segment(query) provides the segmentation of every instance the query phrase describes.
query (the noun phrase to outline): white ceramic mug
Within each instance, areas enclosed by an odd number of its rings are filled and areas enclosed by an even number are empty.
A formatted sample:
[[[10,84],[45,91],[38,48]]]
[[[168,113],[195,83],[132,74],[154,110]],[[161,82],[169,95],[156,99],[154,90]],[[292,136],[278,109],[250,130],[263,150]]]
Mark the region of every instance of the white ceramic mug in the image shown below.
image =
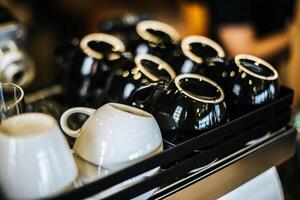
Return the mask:
[[[33,199],[42,198],[59,193],[69,186],[76,178],[78,173],[75,161],[65,138],[61,132],[55,119],[48,115],[40,113],[26,113],[6,119],[1,123],[0,130],[0,178],[1,190],[8,199]]]
[[[108,103],[96,110],[90,108],[78,107],[72,108],[63,113],[60,120],[61,127],[66,134],[77,138],[74,145],[74,149],[75,153],[85,160],[94,164],[110,170],[114,170],[126,167],[136,162],[162,151],[163,146],[161,132],[157,123],[153,116],[151,114],[140,109],[125,105],[116,103]],[[79,130],[72,130],[68,127],[67,122],[68,118],[75,113],[83,113],[90,116]]]

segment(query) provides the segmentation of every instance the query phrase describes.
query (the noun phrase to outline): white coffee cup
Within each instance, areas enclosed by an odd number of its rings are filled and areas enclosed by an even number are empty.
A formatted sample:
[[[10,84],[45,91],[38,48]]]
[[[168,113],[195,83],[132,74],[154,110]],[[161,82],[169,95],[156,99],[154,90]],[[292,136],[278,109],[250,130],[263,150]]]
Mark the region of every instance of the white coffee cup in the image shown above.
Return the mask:
[[[130,165],[155,154],[162,151],[163,146],[161,132],[157,123],[153,116],[151,114],[140,109],[125,105],[116,103],[108,103],[96,110],[90,108],[80,107],[72,108],[63,113],[60,120],[60,124],[64,132],[70,136],[77,138],[74,145],[74,150],[76,154],[85,160],[94,164],[113,171]],[[68,117],[75,113],[83,113],[90,116],[79,130],[74,131],[69,128],[67,124]]]
[[[40,113],[26,113],[6,119],[1,123],[0,130],[0,179],[1,189],[7,199],[33,199],[42,198],[59,193],[69,186],[76,179],[78,172],[75,161],[65,138],[61,132],[55,119],[48,115]]]

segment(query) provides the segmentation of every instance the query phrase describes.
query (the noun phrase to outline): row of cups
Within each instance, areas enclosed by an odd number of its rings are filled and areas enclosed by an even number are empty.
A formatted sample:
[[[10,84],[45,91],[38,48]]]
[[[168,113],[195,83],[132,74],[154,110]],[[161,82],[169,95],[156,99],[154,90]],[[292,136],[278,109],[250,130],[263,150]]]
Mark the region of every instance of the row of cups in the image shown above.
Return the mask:
[[[278,73],[275,68],[263,60],[254,56],[242,54],[236,56],[232,59],[226,58],[225,53],[221,46],[208,38],[196,35],[188,36],[180,40],[179,34],[174,28],[162,22],[151,20],[140,21],[134,28],[121,32],[123,41],[112,35],[101,33],[95,33],[87,35],[76,42],[59,49],[55,60],[59,60],[58,65],[67,69],[67,73],[63,76],[66,95],[69,105],[88,105],[94,107],[98,107],[106,102],[112,102],[127,103],[129,97],[133,91],[142,85],[153,82],[160,81],[168,82],[174,80],[177,75],[190,73],[202,75],[217,83],[223,90],[228,104],[233,105],[237,104],[246,107],[253,107],[267,103],[275,98],[278,93]]]
[[[232,59],[227,59],[224,51],[220,45],[206,37],[193,35],[185,37],[181,40],[176,30],[172,27],[162,22],[151,20],[146,20],[138,23],[135,28],[123,33],[127,46],[121,40],[114,36],[102,33],[89,34],[70,47],[60,49],[58,55],[60,62],[60,66],[65,65],[69,67],[67,75],[64,79],[67,96],[72,105],[84,105],[88,102],[92,106],[97,107],[105,102],[111,101],[125,103],[132,91],[141,85],[147,83],[160,80],[167,81],[174,80],[177,75],[189,73],[199,74],[209,78],[221,86],[226,94],[226,98],[232,103],[236,102],[248,106],[258,105],[266,103],[275,98],[278,91],[278,73],[271,65],[259,58],[249,55],[241,54],[236,56]]]
[[[164,134],[176,132],[176,135],[185,135],[195,136],[226,122],[237,115],[244,113],[268,103],[276,98],[279,92],[278,73],[275,68],[265,61],[252,55],[240,54],[231,59],[226,58],[225,53],[220,45],[206,37],[193,35],[180,39],[179,35],[174,28],[162,22],[151,20],[140,21],[134,28],[122,33],[125,44],[115,36],[102,33],[93,33],[84,37],[68,51],[60,51],[62,63],[69,66],[69,71],[65,84],[65,93],[70,105],[87,105],[96,108],[108,102],[117,102],[140,108],[153,114]],[[84,113],[84,111],[74,107],[72,112]]]
[[[157,123],[153,116],[149,113],[137,108],[122,104],[114,103],[108,103],[97,109],[77,108],[80,111],[90,116],[80,130],[75,131],[68,128],[67,122],[72,110],[67,111],[61,116],[60,124],[65,133],[77,138],[72,152],[56,120],[49,115],[41,113],[22,113],[20,112],[1,121],[0,130],[0,144],[1,148],[0,155],[0,187],[2,195],[9,199],[36,199],[48,197],[59,194],[78,185],[85,184],[112,173],[149,157],[157,154],[163,150],[163,145],[161,132]],[[111,193],[128,186],[128,184],[135,183],[158,172],[160,168],[158,167],[128,180],[115,186],[108,191],[98,194],[96,198],[103,198]],[[135,198],[138,199],[146,199],[151,196],[155,189]]]

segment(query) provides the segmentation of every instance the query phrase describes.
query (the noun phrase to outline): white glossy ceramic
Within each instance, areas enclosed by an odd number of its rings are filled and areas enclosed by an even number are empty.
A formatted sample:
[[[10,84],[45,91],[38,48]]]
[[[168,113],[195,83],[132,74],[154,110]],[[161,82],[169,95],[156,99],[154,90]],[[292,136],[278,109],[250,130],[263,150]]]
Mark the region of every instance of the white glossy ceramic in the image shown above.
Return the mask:
[[[61,132],[55,119],[48,115],[39,113],[28,113],[12,117],[2,121],[0,128],[0,178],[1,190],[8,199],[37,199],[44,198],[50,195],[54,195],[60,192],[70,185],[75,179],[78,173],[75,161],[69,148],[67,141]]]
[[[66,134],[77,138],[74,145],[74,150],[77,155],[86,160],[96,165],[101,166],[107,169],[112,170],[123,168],[159,152],[162,150],[162,139],[161,132],[157,123],[153,116],[149,113],[133,107],[116,103],[108,103],[96,110],[82,107],[77,107],[67,110],[62,116],[60,122],[62,128]],[[68,117],[74,113],[84,113],[90,115],[89,117],[80,130],[75,131],[70,129],[67,124]]]

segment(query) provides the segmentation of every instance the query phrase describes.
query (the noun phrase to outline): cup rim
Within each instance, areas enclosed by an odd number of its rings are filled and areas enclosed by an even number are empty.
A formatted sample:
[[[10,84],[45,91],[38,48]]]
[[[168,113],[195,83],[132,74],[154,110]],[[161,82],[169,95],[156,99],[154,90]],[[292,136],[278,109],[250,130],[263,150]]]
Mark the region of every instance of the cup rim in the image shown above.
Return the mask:
[[[197,101],[203,102],[204,103],[215,104],[219,103],[224,100],[225,95],[224,94],[223,90],[217,83],[206,77],[201,75],[195,74],[180,74],[182,75],[178,75],[175,79],[175,84],[178,90],[187,96]],[[186,78],[199,79],[199,81],[203,81],[207,82],[216,88],[220,92],[220,96],[217,98],[213,100],[210,100],[198,98],[185,91],[180,85],[179,81]]]
[[[14,87],[19,88],[17,89],[21,92],[21,96],[16,100],[18,101],[16,101],[5,110],[9,110],[9,109],[14,107],[21,102],[24,98],[24,90],[18,85],[11,82],[0,82],[0,86],[2,84],[6,85],[10,85]]]
[[[139,36],[145,40],[157,44],[160,42],[160,39],[147,31],[147,29],[159,30],[167,34],[171,39],[173,43],[177,41],[179,41],[180,37],[179,34],[176,29],[166,23],[155,20],[146,20],[139,22],[136,26],[136,31]]]
[[[111,109],[112,108],[122,113],[125,113],[131,116],[145,118],[152,118],[153,116],[152,114],[141,109],[131,106],[124,104],[119,103],[115,103],[111,102],[112,103],[108,103],[105,105],[109,105]],[[127,111],[127,109],[133,110],[133,111],[137,113],[137,114]]]
[[[138,70],[142,72],[145,76],[153,81],[159,81],[160,79],[147,70],[142,64],[142,60],[146,60],[156,63],[154,64],[158,64],[158,68],[164,69],[169,75],[172,80],[176,77],[176,74],[169,64],[160,58],[156,56],[149,54],[139,54],[135,57],[134,61]]]
[[[223,49],[219,44],[212,40],[206,37],[198,35],[193,35],[183,38],[183,39],[181,43],[181,48],[183,52],[184,55],[193,61],[199,64],[201,64],[203,63],[203,59],[192,52],[191,51],[190,44],[193,43],[201,43],[207,45],[217,51],[218,57],[225,57],[225,53]]]
[[[20,115],[16,115],[8,118],[2,121],[2,123],[6,123],[4,122],[9,121],[16,119],[14,118],[21,118],[19,117],[26,118],[33,115],[43,116],[43,117],[48,119],[51,124],[50,125],[52,131],[56,126],[56,120],[50,115],[43,113],[38,113],[40,112],[34,113],[36,112],[32,112],[28,113],[24,113]],[[0,128],[0,136],[12,139],[20,139],[24,140],[29,139],[40,137],[44,136],[42,135],[47,135],[51,133],[51,131],[40,131],[39,134],[30,134],[25,136],[13,135],[4,133]]]
[[[105,56],[102,53],[94,50],[88,46],[88,43],[92,41],[102,41],[109,44],[113,46],[114,51],[123,52],[125,51],[125,46],[121,40],[114,36],[108,34],[102,33],[92,33],[83,37],[80,42],[80,48],[81,48],[83,52],[92,57],[97,59],[101,59]]]
[[[247,54],[239,54],[234,57],[234,61],[235,63],[239,68],[240,69],[250,75],[257,78],[265,80],[274,80],[278,79],[279,76],[277,71],[272,65],[265,61],[255,56]],[[258,74],[254,72],[253,72],[242,65],[240,61],[242,59],[246,59],[250,60],[255,61],[255,64],[261,64],[265,67],[266,67],[272,71],[273,75],[269,76],[266,76]]]

